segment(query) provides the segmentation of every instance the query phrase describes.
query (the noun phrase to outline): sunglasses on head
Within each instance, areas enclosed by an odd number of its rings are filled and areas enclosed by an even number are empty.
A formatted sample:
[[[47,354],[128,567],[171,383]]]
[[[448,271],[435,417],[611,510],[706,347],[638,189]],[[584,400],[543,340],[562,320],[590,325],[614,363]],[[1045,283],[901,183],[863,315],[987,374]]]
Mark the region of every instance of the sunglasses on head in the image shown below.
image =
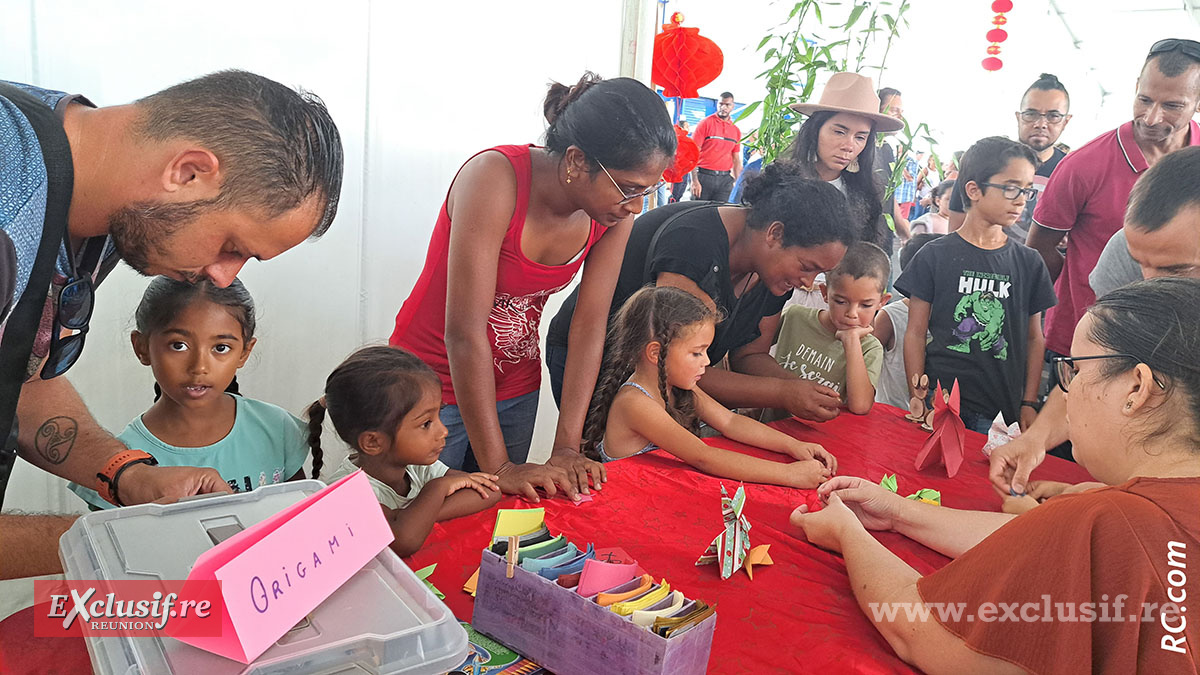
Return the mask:
[[[64,374],[76,363],[81,355],[94,306],[94,285],[90,275],[80,274],[76,266],[75,257],[67,247],[71,268],[71,276],[58,292],[48,354],[40,375],[41,379],[52,379]],[[64,336],[64,330],[75,331]]]
[[[1200,62],[1200,42],[1187,39],[1165,39],[1157,42],[1152,46],[1148,54],[1149,57],[1174,51],[1180,51],[1187,56]]]

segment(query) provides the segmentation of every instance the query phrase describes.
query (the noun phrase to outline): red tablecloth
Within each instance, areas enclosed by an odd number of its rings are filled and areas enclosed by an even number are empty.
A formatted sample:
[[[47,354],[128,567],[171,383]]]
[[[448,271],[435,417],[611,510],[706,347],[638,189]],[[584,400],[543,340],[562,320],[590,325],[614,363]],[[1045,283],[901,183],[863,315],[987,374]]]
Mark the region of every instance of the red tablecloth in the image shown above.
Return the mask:
[[[610,479],[593,501],[576,507],[563,499],[543,500],[548,526],[582,547],[591,542],[598,547],[619,546],[635,557],[648,573],[665,579],[688,596],[716,603],[718,619],[709,668],[714,673],[810,672],[913,673],[894,653],[854,602],[842,558],[808,544],[787,522],[791,511],[803,500],[801,491],[774,486],[746,485],[745,516],[751,524],[750,544],[769,544],[774,566],[757,568],[753,582],[741,571],[723,582],[715,565],[696,567],[694,563],[722,527],[719,485],[724,482],[731,495],[738,484],[701,474],[661,450],[607,465]],[[912,460],[928,434],[904,420],[902,411],[878,404],[869,416],[844,415],[824,424],[784,421],[775,426],[800,439],[820,443],[839,458],[839,473],[879,481],[884,474],[897,474],[902,496],[923,488],[940,489],[944,506],[998,511],[1001,501],[988,482],[982,435],[967,431],[968,459],[955,479],[948,479],[943,468],[915,471]],[[446,594],[446,603],[460,619],[470,621],[474,600],[460,588],[479,565],[480,552],[489,542],[495,509],[437,525],[422,550],[408,560],[414,569],[439,563],[430,580]],[[898,534],[877,533],[883,543],[923,574],[942,567],[949,559]],[[1076,482],[1090,479],[1076,464],[1049,457],[1036,474],[1040,478]],[[765,457],[779,456],[722,439],[711,439],[712,444]],[[530,505],[510,497],[497,508],[522,508]]]
[[[724,482],[732,495],[737,483],[700,474],[661,450],[608,465],[609,481],[592,502],[576,506],[560,499],[543,501],[549,526],[579,545],[618,546],[631,553],[650,574],[665,578],[688,596],[717,603],[718,619],[710,663],[710,673],[810,672],[911,673],[863,615],[852,597],[843,560],[798,538],[788,522],[789,513],[803,500],[799,491],[774,486],[747,485],[745,515],[751,524],[751,545],[770,544],[774,566],[758,568],[753,582],[742,571],[722,582],[715,565],[696,567],[693,563],[722,528],[719,485]],[[998,510],[1001,501],[988,482],[982,435],[967,432],[968,459],[955,479],[947,479],[943,468],[915,472],[912,461],[927,434],[904,420],[902,411],[878,404],[869,416],[844,415],[823,425],[789,420],[775,425],[797,438],[822,444],[839,458],[839,473],[878,481],[885,473],[896,473],[903,496],[925,487],[941,490],[944,505],[960,508]],[[459,618],[470,621],[474,600],[460,588],[479,565],[480,552],[488,543],[495,516],[495,509],[437,525],[422,550],[408,560],[414,570],[438,562],[431,581],[446,594],[446,603]],[[32,636],[33,607],[0,621],[0,673],[82,673],[89,660],[82,639],[37,639]],[[948,559],[897,534],[877,533],[882,543],[924,574],[943,566]],[[1034,476],[1070,482],[1090,480],[1085,471],[1071,463],[1049,456]],[[712,444],[765,457],[778,456],[722,439],[711,439]],[[521,508],[529,505],[511,497],[496,508]]]

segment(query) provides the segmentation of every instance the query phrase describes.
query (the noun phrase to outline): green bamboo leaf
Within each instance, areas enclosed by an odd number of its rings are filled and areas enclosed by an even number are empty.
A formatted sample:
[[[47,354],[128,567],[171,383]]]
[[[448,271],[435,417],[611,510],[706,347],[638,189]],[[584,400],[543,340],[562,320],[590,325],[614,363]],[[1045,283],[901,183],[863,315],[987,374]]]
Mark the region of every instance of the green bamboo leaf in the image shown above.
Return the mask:
[[[859,4],[854,7],[843,27],[848,30],[850,28],[856,23],[863,13],[867,6],[866,4]]]
[[[739,121],[753,114],[761,105],[763,101],[756,101],[742,108],[735,120]]]
[[[773,35],[768,34],[761,41],[755,51],[761,50],[766,44],[772,40]]]

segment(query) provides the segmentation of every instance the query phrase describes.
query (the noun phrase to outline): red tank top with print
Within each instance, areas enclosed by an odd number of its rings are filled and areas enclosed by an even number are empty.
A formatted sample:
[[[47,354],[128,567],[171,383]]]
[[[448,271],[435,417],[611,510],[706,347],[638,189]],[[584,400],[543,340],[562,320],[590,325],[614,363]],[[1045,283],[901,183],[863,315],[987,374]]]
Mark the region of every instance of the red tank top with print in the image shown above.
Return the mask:
[[[508,145],[482,150],[502,153],[512,165],[516,178],[516,204],[499,255],[495,295],[486,326],[487,336],[491,345],[497,400],[502,401],[539,390],[541,379],[539,328],[542,312],[548,296],[564,288],[572,281],[593,246],[607,228],[591,220],[589,236],[580,255],[563,265],[543,265],[526,258],[520,246],[530,196],[531,176],[530,146]],[[457,404],[445,346],[448,248],[452,224],[444,201],[432,235],[423,269],[412,291],[399,311],[390,344],[410,350],[435,370],[443,383],[443,403]]]

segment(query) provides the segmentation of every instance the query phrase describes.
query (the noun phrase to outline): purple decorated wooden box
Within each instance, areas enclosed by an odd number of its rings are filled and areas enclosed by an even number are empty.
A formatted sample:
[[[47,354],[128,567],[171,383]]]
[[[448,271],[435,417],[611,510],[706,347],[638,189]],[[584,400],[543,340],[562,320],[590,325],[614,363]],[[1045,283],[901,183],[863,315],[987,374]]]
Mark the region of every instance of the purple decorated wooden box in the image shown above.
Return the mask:
[[[472,622],[473,627],[559,675],[608,673],[681,675],[706,673],[716,620],[715,614],[683,633],[669,639],[661,637],[585,597],[535,573],[516,567],[512,578],[507,578],[505,559],[486,549],[482,555]]]

